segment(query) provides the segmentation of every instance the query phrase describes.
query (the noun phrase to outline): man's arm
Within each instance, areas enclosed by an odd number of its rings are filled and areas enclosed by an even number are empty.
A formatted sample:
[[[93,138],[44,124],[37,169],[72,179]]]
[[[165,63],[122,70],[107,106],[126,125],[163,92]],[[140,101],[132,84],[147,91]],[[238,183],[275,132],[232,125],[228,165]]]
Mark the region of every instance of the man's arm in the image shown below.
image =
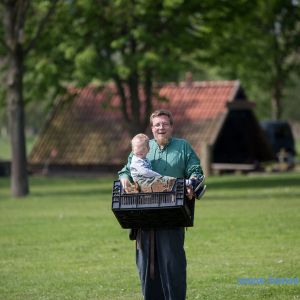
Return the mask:
[[[200,165],[200,160],[196,153],[195,152],[189,144],[190,143],[187,143],[186,156],[186,167],[185,171],[186,175],[186,178],[194,178],[192,177],[198,178],[202,176],[203,175],[203,171]]]
[[[119,179],[124,187],[122,188],[126,188],[130,186],[133,181],[132,176],[131,178],[130,167],[133,154],[133,152],[132,151],[128,158],[128,162],[123,168],[119,173],[118,171]]]
[[[185,172],[186,174],[186,178],[192,178],[196,179],[202,176],[203,175],[203,171],[200,165],[200,160],[199,158],[188,142],[187,141],[186,154],[186,168]],[[186,195],[189,200],[193,199],[194,192],[191,188],[187,187],[186,190]]]

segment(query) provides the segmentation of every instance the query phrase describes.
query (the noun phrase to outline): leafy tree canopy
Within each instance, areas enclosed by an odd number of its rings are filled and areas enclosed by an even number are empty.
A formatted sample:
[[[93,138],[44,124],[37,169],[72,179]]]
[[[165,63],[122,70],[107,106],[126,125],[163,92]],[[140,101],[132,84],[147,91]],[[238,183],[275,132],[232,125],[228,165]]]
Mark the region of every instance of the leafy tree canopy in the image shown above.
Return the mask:
[[[185,64],[182,58],[184,53],[189,53],[200,46],[199,38],[195,35],[194,14],[201,8],[197,1],[167,0],[163,1],[159,0],[149,1],[142,0],[134,1],[125,0],[111,1],[98,0],[94,1],[79,0],[73,3],[71,13],[67,16],[70,28],[66,33],[66,39],[58,44],[56,51],[63,52],[63,61],[74,61],[74,65],[65,73],[70,75],[69,81],[75,82],[77,86],[84,86],[93,81],[102,81],[113,80],[116,84],[122,100],[122,110],[124,117],[124,122],[133,134],[144,131],[148,123],[151,110],[152,86],[153,81],[176,81],[177,75]],[[138,87],[143,84],[146,97],[145,119],[140,118],[141,99],[139,98]],[[130,89],[130,100],[125,95],[125,85]],[[128,101],[130,103],[131,113],[126,110]],[[56,29],[61,32],[61,28]]]
[[[232,1],[224,0],[222,9],[218,10],[216,5],[217,1],[213,3],[209,14],[204,14],[199,17],[207,30],[202,34],[205,39],[205,48],[198,53],[198,59],[219,67],[220,72],[230,78],[240,78],[247,90],[256,98],[261,100],[260,105],[265,106],[265,117],[270,117],[270,108],[272,103],[273,119],[279,119],[282,115],[282,107],[283,89],[292,85],[291,76],[300,73],[300,5],[298,1],[292,0],[246,0],[232,3]],[[204,30],[199,28],[201,34]]]

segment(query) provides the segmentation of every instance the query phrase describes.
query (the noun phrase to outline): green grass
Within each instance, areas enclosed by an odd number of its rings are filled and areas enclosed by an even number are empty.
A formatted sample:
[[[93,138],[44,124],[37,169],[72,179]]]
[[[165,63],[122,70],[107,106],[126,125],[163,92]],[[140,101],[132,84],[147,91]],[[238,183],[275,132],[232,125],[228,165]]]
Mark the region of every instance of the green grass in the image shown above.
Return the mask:
[[[10,160],[11,158],[11,149],[10,142],[9,138],[5,138],[0,136],[0,160]],[[26,146],[27,156],[29,155],[34,145],[34,143],[36,138],[35,136],[31,136],[26,138]]]
[[[143,299],[135,262],[135,244],[128,239],[128,230],[123,230],[110,210],[112,179],[88,179],[38,178],[30,177],[31,194],[25,199],[14,199],[9,196],[9,178],[0,178],[0,299]],[[300,272],[300,223],[300,174],[294,173],[256,176],[233,176],[211,177],[206,180],[207,191],[203,199],[196,203],[195,226],[186,232],[187,279],[188,285],[187,299],[300,299],[300,285],[276,284],[254,285],[238,285],[238,278],[244,277],[269,278],[300,278]]]

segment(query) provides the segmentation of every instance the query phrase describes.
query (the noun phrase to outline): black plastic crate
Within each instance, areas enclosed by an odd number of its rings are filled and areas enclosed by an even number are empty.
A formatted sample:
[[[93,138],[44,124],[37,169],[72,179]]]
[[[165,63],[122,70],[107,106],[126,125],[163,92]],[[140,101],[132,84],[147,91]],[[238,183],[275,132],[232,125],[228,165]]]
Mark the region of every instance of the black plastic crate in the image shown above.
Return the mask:
[[[122,228],[161,228],[184,227],[192,227],[194,223],[194,216],[195,200],[188,200],[185,195],[185,178],[177,178],[172,191],[168,192],[146,193],[138,193],[126,194],[123,189],[122,185],[120,181],[114,181],[112,197],[112,210],[120,224]]]

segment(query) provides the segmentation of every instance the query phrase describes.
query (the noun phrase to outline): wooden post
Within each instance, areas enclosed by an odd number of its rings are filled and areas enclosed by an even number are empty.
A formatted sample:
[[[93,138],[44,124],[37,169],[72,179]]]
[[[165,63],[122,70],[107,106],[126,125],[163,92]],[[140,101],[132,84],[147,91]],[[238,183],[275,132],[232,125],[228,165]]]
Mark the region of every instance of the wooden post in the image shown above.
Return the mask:
[[[202,145],[201,158],[201,164],[203,171],[206,177],[212,174],[211,166],[212,160],[212,154],[213,146],[208,144],[204,144]]]

